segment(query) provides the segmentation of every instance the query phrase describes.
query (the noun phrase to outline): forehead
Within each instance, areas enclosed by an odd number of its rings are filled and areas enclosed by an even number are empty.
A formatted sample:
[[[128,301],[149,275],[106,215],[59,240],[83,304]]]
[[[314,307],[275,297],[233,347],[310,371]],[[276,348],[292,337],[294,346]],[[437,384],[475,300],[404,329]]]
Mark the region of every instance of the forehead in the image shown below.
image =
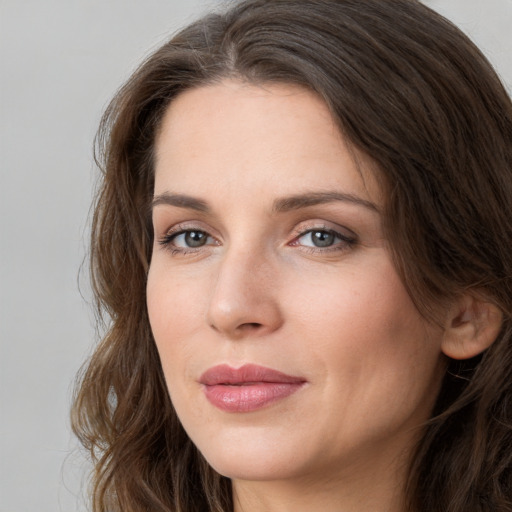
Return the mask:
[[[284,194],[299,193],[303,189],[339,189],[362,196],[376,203],[380,203],[380,192],[374,176],[374,166],[370,158],[362,154],[345,141],[325,102],[317,94],[296,85],[280,84],[253,85],[236,81],[225,81],[220,83],[192,89],[180,94],[167,109],[156,141],[155,192],[170,188],[194,186],[199,194],[211,193],[221,182],[225,190],[232,188],[239,193],[243,190],[264,191]]]

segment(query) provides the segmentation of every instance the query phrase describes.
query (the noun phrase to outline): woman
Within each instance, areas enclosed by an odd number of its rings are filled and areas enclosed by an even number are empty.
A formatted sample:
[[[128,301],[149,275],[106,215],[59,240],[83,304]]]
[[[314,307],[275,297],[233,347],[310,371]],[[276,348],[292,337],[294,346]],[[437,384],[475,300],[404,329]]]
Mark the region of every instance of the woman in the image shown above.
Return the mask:
[[[95,460],[92,494],[95,511],[242,511],[275,510],[461,512],[512,511],[512,321],[512,214],[512,107],[509,97],[485,58],[456,27],[414,0],[248,0],[190,25],[148,58],[112,101],[99,131],[100,163],[104,171],[94,216],[92,242],[92,276],[99,309],[110,317],[106,334],[83,374],[74,407],[74,429]]]

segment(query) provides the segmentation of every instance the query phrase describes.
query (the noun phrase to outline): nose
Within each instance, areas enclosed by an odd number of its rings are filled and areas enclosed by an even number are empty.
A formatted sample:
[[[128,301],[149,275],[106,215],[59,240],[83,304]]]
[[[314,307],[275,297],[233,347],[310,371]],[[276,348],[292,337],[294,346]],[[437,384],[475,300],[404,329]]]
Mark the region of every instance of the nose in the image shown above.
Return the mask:
[[[222,259],[219,263],[207,313],[207,320],[210,326],[225,337],[232,339],[239,339],[248,336],[263,336],[274,332],[282,325],[283,317],[278,298],[278,288],[276,278],[276,269],[261,255],[254,255],[245,250],[237,251],[233,250]]]

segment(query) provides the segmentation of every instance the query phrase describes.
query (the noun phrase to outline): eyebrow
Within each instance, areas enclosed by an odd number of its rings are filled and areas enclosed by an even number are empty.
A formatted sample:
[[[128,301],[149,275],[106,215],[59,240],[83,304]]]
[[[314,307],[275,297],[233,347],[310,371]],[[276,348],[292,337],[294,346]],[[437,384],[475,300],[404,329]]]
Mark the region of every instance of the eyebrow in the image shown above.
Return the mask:
[[[378,207],[372,202],[361,198],[355,195],[351,194],[336,192],[309,192],[311,193],[300,194],[278,199],[274,202],[273,211],[278,212],[284,212],[332,202],[336,202],[338,201],[352,203],[366,208],[379,213]]]
[[[154,197],[150,207],[154,208],[160,205],[167,205],[194,210],[202,212],[209,213],[210,209],[207,203],[203,200],[186,195],[170,193],[166,192]]]
[[[274,201],[272,210],[277,213],[286,212],[337,201],[346,202],[361,206],[373,211],[379,213],[378,207],[372,202],[351,194],[336,192],[310,192],[277,199]],[[151,206],[153,208],[160,205],[168,205],[182,208],[195,210],[204,213],[210,213],[211,210],[206,201],[187,195],[165,192],[154,197]]]

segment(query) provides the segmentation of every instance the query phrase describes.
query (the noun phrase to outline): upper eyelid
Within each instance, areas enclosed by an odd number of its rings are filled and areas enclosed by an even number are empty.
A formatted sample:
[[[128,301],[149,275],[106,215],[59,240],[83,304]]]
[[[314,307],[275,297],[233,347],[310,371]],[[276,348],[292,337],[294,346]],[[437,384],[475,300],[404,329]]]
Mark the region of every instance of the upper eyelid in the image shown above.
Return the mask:
[[[345,226],[341,225],[337,223],[325,221],[318,219],[319,220],[305,221],[300,223],[295,227],[293,231],[296,237],[309,232],[317,230],[320,231],[324,230],[329,231],[340,234],[342,236],[354,238],[358,238],[358,235],[351,229]]]
[[[358,239],[356,235],[349,235],[341,233],[338,230],[322,228],[313,228],[302,232],[297,236],[290,242],[288,242],[288,245],[293,246],[303,246],[303,244],[298,243],[300,239],[304,237],[313,233],[321,231],[333,234],[338,240],[335,245],[331,246],[322,247],[318,247],[314,249],[322,252],[332,250],[336,247],[340,245],[353,245],[358,243]],[[305,246],[303,247],[311,248],[311,246]]]
[[[312,231],[319,230],[331,231],[338,234],[343,237],[357,239],[358,235],[351,229],[346,226],[330,221],[322,219],[312,219],[298,222],[289,232],[291,237],[295,239]],[[206,226],[204,221],[197,219],[178,222],[171,226],[163,229],[157,230],[155,225],[155,239],[158,233],[160,238],[171,235],[175,236],[183,232],[192,231],[201,231],[218,241],[223,238],[217,230],[208,225]]]
[[[171,238],[173,239],[179,236],[188,232],[199,232],[204,233],[207,237],[212,238],[218,242],[218,237],[212,234],[210,230],[198,227],[182,226],[178,225],[167,230],[162,234],[161,238]]]
[[[300,238],[308,234],[318,232],[325,232],[334,234],[344,239],[351,239],[356,238],[355,235],[350,234],[350,235],[339,232],[342,230],[338,230],[330,228],[324,228],[319,227],[315,228],[309,229],[302,231],[295,237],[295,239]]]
[[[326,253],[340,250],[340,246],[352,246],[358,242],[357,236],[344,235],[337,230],[320,227],[302,230],[290,240],[286,241],[286,245],[290,247],[299,247],[310,252]],[[186,229],[178,229],[175,231],[166,231],[168,232],[154,241],[165,248],[172,249],[172,253],[191,254],[216,246],[220,245],[219,240],[206,231],[192,228]],[[338,241],[331,246],[319,247],[313,247],[297,242],[303,237],[316,231],[324,231],[334,234]],[[215,242],[195,247],[183,247],[179,245],[175,245],[174,240],[178,237],[188,232],[199,231],[205,234],[208,238],[212,238]]]
[[[193,231],[200,231],[205,233],[212,237],[217,238],[216,230],[204,225],[204,222],[196,220],[190,221],[184,221],[176,223],[164,229],[158,230],[161,234],[163,236],[171,234],[175,235],[182,232]],[[155,235],[157,231],[155,228]]]

